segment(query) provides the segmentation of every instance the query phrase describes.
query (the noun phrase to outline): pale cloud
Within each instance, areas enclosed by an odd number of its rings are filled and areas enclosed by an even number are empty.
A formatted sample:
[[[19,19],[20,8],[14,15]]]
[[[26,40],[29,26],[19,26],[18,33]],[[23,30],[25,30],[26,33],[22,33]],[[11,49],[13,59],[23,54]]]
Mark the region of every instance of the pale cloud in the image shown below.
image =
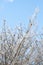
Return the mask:
[[[13,2],[15,0],[8,0],[9,2]]]
[[[3,1],[10,2],[14,2],[14,0],[5,0]]]

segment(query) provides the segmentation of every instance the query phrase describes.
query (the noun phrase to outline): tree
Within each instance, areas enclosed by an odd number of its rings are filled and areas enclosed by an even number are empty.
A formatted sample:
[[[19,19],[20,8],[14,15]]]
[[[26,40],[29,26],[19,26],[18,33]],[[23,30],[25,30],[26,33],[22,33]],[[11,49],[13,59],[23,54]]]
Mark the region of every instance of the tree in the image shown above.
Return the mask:
[[[17,35],[12,32],[8,27],[6,29],[6,20],[4,20],[4,24],[2,30],[2,32],[0,32],[0,65],[43,65],[43,37],[42,39],[43,35],[43,34],[38,34],[36,33],[38,32],[34,31],[33,26],[35,27],[34,23],[35,25],[35,20],[37,16],[38,10],[38,8],[36,8],[35,11],[35,13],[33,14],[29,20],[29,22],[28,31],[27,29],[24,36],[23,32],[22,27],[17,27],[17,31],[18,29],[17,34]],[[33,31],[32,32],[32,30],[33,30]]]

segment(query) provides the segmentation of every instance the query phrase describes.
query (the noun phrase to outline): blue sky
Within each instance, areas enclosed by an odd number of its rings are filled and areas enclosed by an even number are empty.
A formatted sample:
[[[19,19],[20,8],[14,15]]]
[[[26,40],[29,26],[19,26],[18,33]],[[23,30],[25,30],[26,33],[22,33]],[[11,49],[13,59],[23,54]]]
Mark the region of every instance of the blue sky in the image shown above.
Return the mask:
[[[33,14],[36,7],[39,7],[39,11],[40,10],[37,18],[39,27],[39,30],[42,26],[43,28],[43,0],[0,0],[0,29],[3,23],[3,18],[5,18],[7,22],[8,26],[12,27],[10,28],[15,28],[15,26],[20,24],[21,22],[24,26],[25,24],[25,28],[28,24],[29,22],[29,16],[31,16]]]

